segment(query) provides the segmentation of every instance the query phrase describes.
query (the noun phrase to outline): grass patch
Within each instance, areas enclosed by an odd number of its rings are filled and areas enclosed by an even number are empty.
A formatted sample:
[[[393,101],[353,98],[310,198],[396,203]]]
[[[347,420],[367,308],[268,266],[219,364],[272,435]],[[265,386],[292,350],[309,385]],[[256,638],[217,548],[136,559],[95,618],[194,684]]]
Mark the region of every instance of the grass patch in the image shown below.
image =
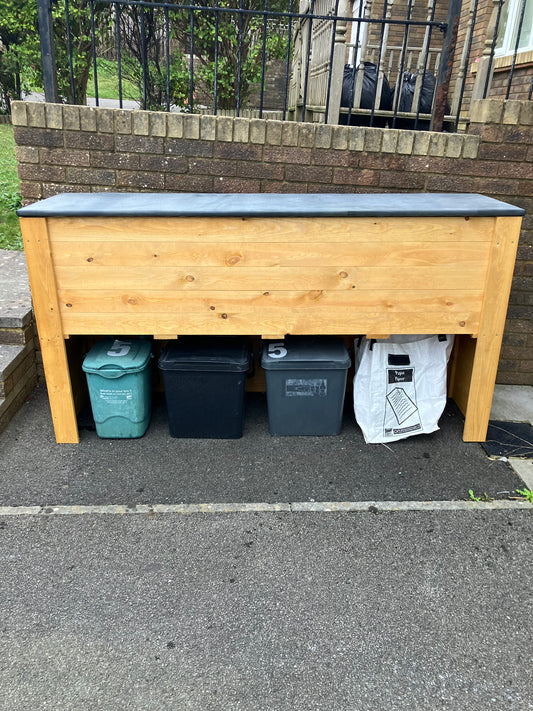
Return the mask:
[[[97,58],[97,67],[98,93],[99,99],[119,99],[118,65],[117,62],[101,58]],[[139,100],[138,89],[128,80],[122,77],[122,98],[125,100]],[[87,86],[87,96],[95,97],[93,71],[91,67],[90,77]]]
[[[108,60],[101,57],[97,59],[98,99],[108,99],[119,100],[118,61]],[[134,84],[123,76],[122,79],[122,96],[123,100],[130,100],[139,101],[139,90]],[[89,77],[87,84],[87,97],[95,98],[94,75],[92,64],[91,65]],[[31,86],[31,92],[44,93],[43,88],[38,86]]]
[[[15,152],[15,145],[12,126],[3,124],[0,127],[0,249],[22,250],[23,246],[20,231],[19,223],[16,211],[20,206],[20,191]]]

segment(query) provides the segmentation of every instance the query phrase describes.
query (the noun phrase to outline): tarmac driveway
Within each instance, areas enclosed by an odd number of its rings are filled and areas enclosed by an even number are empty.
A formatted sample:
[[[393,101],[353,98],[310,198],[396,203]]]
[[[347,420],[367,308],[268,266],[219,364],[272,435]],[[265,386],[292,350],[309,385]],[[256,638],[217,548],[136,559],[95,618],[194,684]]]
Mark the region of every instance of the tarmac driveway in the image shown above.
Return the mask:
[[[531,549],[532,519],[529,511],[342,513],[259,513],[221,514],[18,516],[0,518],[1,611],[0,708],[13,711],[31,709],[132,710],[191,709],[198,711],[377,711],[531,709]]]
[[[500,499],[522,483],[506,462],[488,460],[479,445],[461,442],[462,419],[452,407],[446,413],[439,432],[398,443],[393,447],[365,446],[348,412],[340,438],[270,438],[262,398],[251,398],[243,440],[229,442],[172,440],[168,435],[162,406],[156,407],[150,431],[141,441],[100,441],[87,420],[81,422],[81,445],[55,445],[44,390],[41,385],[0,437],[0,705],[2,711],[180,710],[211,711],[483,711],[532,710],[531,544],[533,528],[531,510]],[[469,488],[497,497],[493,504],[465,502]],[[329,513],[321,501],[340,506],[352,501],[353,511]],[[201,503],[234,502],[223,514]]]

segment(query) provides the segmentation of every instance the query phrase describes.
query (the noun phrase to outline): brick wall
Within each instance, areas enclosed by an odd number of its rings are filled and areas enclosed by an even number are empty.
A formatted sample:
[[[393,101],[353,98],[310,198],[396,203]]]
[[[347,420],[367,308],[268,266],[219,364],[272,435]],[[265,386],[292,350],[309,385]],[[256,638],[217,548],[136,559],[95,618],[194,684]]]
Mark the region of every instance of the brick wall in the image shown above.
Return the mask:
[[[509,96],[509,100],[527,99],[531,85],[533,64],[517,64],[514,69]],[[511,69],[507,68],[499,68],[495,70],[490,89],[490,98],[494,98],[498,97],[505,98]]]
[[[487,185],[486,193],[523,207],[526,211],[519,246],[498,375],[498,382],[512,384],[533,384],[533,127],[533,101],[519,101],[488,100],[474,103],[471,114],[470,134],[481,137],[478,174],[483,172],[487,177],[481,178],[479,192],[483,192],[483,186]],[[466,172],[466,168],[461,168],[462,172]]]
[[[113,191],[256,192],[481,192],[527,209],[524,222],[498,378],[499,383],[533,384],[533,323],[530,316],[533,297],[533,102],[488,100],[473,105],[469,135],[446,134],[249,119],[146,112],[19,102],[12,107],[22,195],[25,204],[61,192]]]

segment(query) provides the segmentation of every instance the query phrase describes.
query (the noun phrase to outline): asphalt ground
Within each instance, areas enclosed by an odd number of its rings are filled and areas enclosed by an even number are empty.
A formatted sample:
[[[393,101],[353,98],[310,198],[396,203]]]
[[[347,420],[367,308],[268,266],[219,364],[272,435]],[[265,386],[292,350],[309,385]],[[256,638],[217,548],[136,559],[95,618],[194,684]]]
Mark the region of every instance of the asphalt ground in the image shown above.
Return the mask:
[[[452,500],[469,499],[469,488],[478,496],[506,499],[509,492],[525,485],[506,461],[489,460],[480,444],[462,442],[463,418],[453,403],[449,404],[440,421],[441,430],[429,435],[422,435],[386,445],[366,445],[350,408],[346,407],[342,433],[335,437],[273,437],[269,434],[265,395],[248,393],[243,437],[237,440],[179,439],[170,437],[165,406],[161,397],[154,402],[152,422],[145,436],[139,439],[107,440],[97,436],[89,409],[82,413],[79,421],[80,445],[55,444],[45,387],[41,384],[0,437],[0,506],[59,505],[225,503],[248,502]]]
[[[41,384],[0,437],[0,711],[184,710],[203,711],[472,711],[533,710],[531,592],[533,519],[529,508],[502,509],[508,492],[524,485],[507,462],[489,460],[479,444],[461,442],[463,418],[450,403],[438,431],[385,446],[365,444],[348,408],[340,437],[270,437],[264,396],[248,396],[244,434],[241,440],[182,440],[169,437],[164,403],[157,400],[148,434],[138,440],[98,439],[89,412],[81,413],[79,446],[55,444],[45,387]],[[319,502],[373,502],[359,510],[331,512]],[[493,504],[467,502],[469,489],[495,497]],[[223,513],[196,504],[236,503]],[[278,503],[281,510],[263,511],[260,502]],[[417,501],[436,510],[412,510]],[[404,501],[405,510],[383,510],[387,501],[393,509]]]
[[[471,511],[334,514],[257,513],[172,515],[16,516],[0,518],[1,613],[0,662],[0,708],[5,711],[40,710],[78,710],[310,711],[525,710],[533,708],[531,677],[531,556],[532,518],[529,511]]]

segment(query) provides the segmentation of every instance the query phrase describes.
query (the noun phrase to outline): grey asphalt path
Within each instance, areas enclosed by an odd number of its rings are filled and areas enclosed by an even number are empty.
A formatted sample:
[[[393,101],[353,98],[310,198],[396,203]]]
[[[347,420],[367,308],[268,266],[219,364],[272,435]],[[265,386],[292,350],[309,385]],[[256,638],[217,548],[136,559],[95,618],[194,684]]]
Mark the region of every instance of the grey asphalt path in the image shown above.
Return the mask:
[[[212,711],[466,711],[525,711],[533,708],[531,677],[531,556],[532,518],[529,511],[350,514],[233,514],[90,516],[20,516],[0,518],[0,709],[7,711],[45,710]]]
[[[225,503],[245,502],[465,500],[469,498],[468,490],[498,498],[507,498],[507,492],[523,487],[524,483],[506,461],[490,461],[479,444],[462,442],[463,418],[452,403],[441,419],[441,430],[394,443],[389,447],[365,444],[350,407],[346,409],[342,433],[337,437],[270,437],[265,398],[261,395],[251,395],[248,400],[243,438],[238,440],[191,440],[170,438],[164,402],[156,402],[150,427],[146,435],[139,440],[105,440],[97,437],[89,411],[80,417],[80,445],[59,445],[55,443],[45,386],[40,385],[0,437],[0,506],[106,505]]]
[[[120,103],[118,99],[107,99],[99,98],[98,106],[105,108],[120,108]],[[44,93],[33,92],[25,96],[23,100],[33,102],[44,102]],[[124,99],[122,103],[122,108],[129,110],[138,110],[140,106],[139,102]],[[96,106],[96,101],[94,97],[87,97],[87,106]]]

